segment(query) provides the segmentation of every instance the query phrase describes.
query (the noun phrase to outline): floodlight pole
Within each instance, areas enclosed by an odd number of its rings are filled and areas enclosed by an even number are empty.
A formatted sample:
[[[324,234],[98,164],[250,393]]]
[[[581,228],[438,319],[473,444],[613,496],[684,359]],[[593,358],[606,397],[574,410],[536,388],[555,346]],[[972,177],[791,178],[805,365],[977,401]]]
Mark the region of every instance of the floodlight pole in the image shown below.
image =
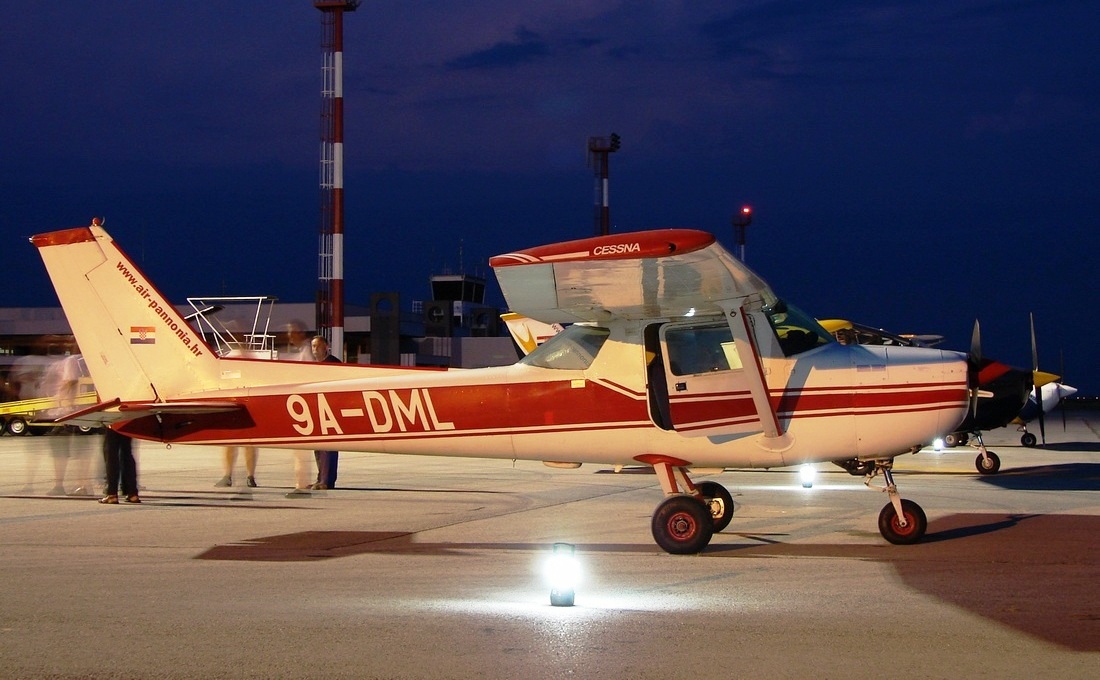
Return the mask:
[[[745,260],[746,228],[752,223],[752,208],[749,206],[743,206],[739,212],[732,218],[731,222],[735,232],[735,237],[739,252],[738,258],[743,264]]]
[[[589,137],[587,146],[588,154],[588,163],[594,169],[595,181],[595,235],[600,236],[607,236],[610,231],[608,183],[609,171],[609,154],[618,150],[621,144],[621,140],[618,134],[612,132],[609,138],[601,137]]]

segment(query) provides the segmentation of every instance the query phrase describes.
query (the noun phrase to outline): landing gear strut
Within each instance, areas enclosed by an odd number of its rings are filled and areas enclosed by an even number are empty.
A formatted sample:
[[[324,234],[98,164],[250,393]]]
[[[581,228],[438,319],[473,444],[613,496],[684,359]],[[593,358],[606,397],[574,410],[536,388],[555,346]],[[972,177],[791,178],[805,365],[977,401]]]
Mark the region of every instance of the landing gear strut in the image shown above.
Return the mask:
[[[708,481],[695,485],[687,475],[686,462],[662,457],[649,462],[654,466],[666,498],[657,507],[652,518],[651,529],[655,542],[667,552],[674,554],[693,554],[702,551],[709,543],[714,533],[722,530],[731,522],[734,511],[734,505],[731,494],[719,483]]]
[[[864,483],[870,488],[876,488],[887,493],[890,500],[880,511],[878,524],[881,535],[891,544],[912,544],[920,540],[927,531],[927,518],[922,508],[916,503],[910,500],[901,498],[895,485],[891,470],[892,460],[876,461],[874,469],[867,477]],[[881,473],[885,484],[881,487],[871,485],[873,478]]]
[[[999,457],[993,452],[986,449],[980,432],[975,432],[974,435],[978,445],[979,454],[975,460],[975,465],[979,473],[984,474],[994,474],[999,471],[1001,463]]]

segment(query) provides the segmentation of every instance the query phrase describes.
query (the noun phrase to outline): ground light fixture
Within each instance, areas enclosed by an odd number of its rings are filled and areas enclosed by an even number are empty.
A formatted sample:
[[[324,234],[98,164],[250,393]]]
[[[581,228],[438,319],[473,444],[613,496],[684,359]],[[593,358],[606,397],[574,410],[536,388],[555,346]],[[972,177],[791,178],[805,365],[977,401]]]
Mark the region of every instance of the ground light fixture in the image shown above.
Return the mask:
[[[551,588],[550,601],[552,606],[573,606],[575,597],[575,591],[580,575],[580,566],[575,554],[575,546],[568,543],[558,542],[553,545],[552,553],[544,565],[544,572]]]
[[[816,469],[814,465],[807,463],[800,466],[799,473],[801,484],[803,488],[812,488],[814,482],[816,477]]]

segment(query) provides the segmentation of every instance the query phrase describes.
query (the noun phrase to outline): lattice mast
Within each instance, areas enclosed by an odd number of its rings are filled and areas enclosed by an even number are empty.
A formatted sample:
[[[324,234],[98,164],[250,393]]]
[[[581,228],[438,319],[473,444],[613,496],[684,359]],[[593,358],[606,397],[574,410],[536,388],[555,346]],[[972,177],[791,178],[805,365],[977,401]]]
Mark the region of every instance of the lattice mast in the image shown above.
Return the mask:
[[[322,49],[323,55],[322,78],[321,139],[320,168],[320,223],[318,285],[316,305],[316,327],[329,341],[332,353],[341,359],[345,358],[344,337],[344,283],[343,260],[344,228],[344,164],[343,151],[344,129],[343,84],[343,14],[359,7],[360,0],[316,0],[313,5],[322,12]]]

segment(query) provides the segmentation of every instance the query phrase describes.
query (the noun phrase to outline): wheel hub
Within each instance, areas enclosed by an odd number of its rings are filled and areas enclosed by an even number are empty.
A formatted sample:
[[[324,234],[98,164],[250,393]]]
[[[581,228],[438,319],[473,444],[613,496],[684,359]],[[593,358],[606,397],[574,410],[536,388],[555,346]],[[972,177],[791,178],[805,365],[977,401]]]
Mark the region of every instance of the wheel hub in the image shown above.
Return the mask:
[[[695,523],[691,517],[684,513],[678,513],[669,520],[668,526],[670,534],[679,539],[686,539],[693,535],[695,530]]]

